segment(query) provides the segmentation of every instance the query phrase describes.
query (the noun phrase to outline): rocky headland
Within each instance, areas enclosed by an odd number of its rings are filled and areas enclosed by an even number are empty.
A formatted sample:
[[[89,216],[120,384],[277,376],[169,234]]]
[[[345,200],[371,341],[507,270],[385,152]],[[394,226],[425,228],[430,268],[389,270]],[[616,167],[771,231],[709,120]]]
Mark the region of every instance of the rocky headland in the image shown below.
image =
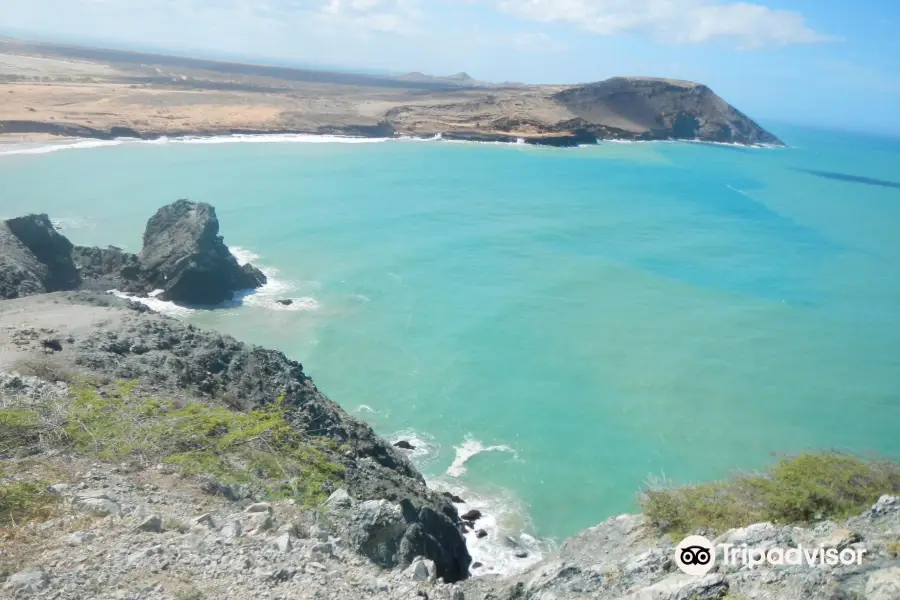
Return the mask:
[[[449,77],[431,77],[419,74],[396,77],[330,72],[61,45],[0,39],[0,94],[12,101],[0,106],[0,138],[35,134],[106,139],[251,134],[323,134],[368,137],[412,137],[572,146],[606,140],[686,140],[751,145],[783,145],[781,141],[702,84],[672,79],[639,77],[617,77],[599,82],[575,85],[488,84],[462,74]]]
[[[643,514],[614,517],[566,541],[557,552],[517,574],[481,576],[466,547],[467,536],[482,536],[477,508],[460,516],[456,506],[464,499],[432,491],[407,457],[409,443],[390,444],[321,393],[299,364],[284,355],[156,313],[133,300],[104,293],[111,287],[134,285],[136,295],[161,286],[172,299],[198,299],[196,287],[208,286],[220,295],[239,289],[245,269],[229,258],[211,206],[180,201],[162,208],[149,221],[141,254],[72,246],[42,214],[0,223],[0,354],[0,596],[9,598],[196,600],[219,598],[503,600],[898,600],[900,588],[900,466],[829,454],[785,460],[771,472],[736,482],[644,491]],[[865,560],[855,565],[791,566],[716,565],[705,577],[682,574],[674,562],[675,544],[690,532],[748,548],[803,547],[865,550]]]
[[[181,200],[160,209],[148,222],[143,238],[143,248],[139,254],[127,253],[118,248],[77,247],[56,231],[47,214],[31,215],[0,222],[0,298],[13,298],[47,292],[87,289],[102,291],[115,289],[145,297],[154,291],[161,300],[194,305],[215,305],[232,299],[235,292],[259,288],[266,283],[266,276],[250,264],[239,265],[219,234],[219,223],[214,208],[207,204]]]

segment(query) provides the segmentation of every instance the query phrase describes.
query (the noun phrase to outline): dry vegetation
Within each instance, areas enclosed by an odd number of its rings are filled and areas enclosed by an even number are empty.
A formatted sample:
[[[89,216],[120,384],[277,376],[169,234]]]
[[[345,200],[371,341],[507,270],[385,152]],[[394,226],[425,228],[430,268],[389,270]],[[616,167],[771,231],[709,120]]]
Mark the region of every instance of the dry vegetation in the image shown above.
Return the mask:
[[[783,459],[764,473],[739,475],[728,480],[676,487],[651,486],[642,494],[641,503],[644,512],[654,526],[663,532],[681,536],[700,530],[720,533],[728,529],[763,522],[782,524],[805,524],[827,519],[842,519],[858,513],[869,507],[883,494],[900,495],[900,463],[888,460],[866,458],[835,452],[806,453]]]

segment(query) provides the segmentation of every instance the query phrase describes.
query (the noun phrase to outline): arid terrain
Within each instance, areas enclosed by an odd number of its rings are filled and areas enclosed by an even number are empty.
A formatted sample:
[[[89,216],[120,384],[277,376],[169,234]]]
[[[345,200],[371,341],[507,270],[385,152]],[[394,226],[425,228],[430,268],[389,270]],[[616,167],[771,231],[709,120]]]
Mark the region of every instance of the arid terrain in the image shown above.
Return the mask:
[[[106,138],[251,133],[304,133],[373,136],[436,136],[459,139],[509,141],[563,145],[593,142],[598,139],[689,139],[747,144],[780,144],[779,140],[702,85],[676,80],[623,77],[592,84],[531,86],[515,84],[494,85],[476,81],[463,74],[443,78],[412,74],[400,77],[380,76],[206,60],[31,42],[0,37],[0,140],[23,140],[45,135]]]

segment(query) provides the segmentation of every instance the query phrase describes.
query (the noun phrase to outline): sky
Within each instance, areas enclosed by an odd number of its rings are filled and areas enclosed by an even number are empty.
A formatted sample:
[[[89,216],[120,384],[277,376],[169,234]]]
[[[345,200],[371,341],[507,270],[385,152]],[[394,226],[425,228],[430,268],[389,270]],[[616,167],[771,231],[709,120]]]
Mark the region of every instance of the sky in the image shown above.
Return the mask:
[[[398,72],[418,71],[441,75],[464,71],[480,80],[534,83],[573,83],[599,80],[618,75],[664,76],[703,82],[741,110],[762,121],[780,121],[834,128],[900,134],[900,0],[138,0],[0,0],[0,33],[34,38],[201,56]]]

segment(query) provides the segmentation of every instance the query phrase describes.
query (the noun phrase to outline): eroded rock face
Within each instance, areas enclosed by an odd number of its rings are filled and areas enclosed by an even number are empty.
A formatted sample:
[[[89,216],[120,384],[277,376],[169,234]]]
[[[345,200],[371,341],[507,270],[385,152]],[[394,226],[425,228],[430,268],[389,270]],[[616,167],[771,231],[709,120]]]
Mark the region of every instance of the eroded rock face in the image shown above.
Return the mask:
[[[80,271],[85,288],[103,291],[114,289],[127,292],[144,293],[152,291],[146,283],[142,281],[142,271],[137,255],[127,252],[114,246],[110,246],[106,248],[77,246],[73,249],[72,256],[74,261]]]
[[[424,557],[434,563],[436,575],[449,582],[459,581],[467,577],[471,560],[458,527],[449,516],[439,513],[427,506],[418,507],[410,500],[404,499],[398,505],[385,500],[369,501],[358,504],[352,508],[344,536],[349,546],[385,568],[407,567],[415,562],[418,557]]]
[[[244,289],[255,289],[265,283],[265,276],[258,270],[249,265],[241,266],[230,252],[219,233],[219,223],[214,209],[210,204],[180,200],[161,208],[148,222],[143,238],[143,247],[139,259],[146,280],[155,287],[163,290],[160,299],[187,304],[214,305],[232,298],[234,292]]]
[[[570,88],[557,93],[552,97],[577,117],[585,128],[593,129],[600,139],[630,137],[637,139],[679,139],[729,143],[783,145],[781,141],[705,86],[691,82],[665,79],[632,77],[617,77],[603,81]]]
[[[46,213],[15,218],[0,223],[0,298],[13,298],[40,293],[76,289],[80,283],[80,277],[72,258],[72,243],[56,231]]]

